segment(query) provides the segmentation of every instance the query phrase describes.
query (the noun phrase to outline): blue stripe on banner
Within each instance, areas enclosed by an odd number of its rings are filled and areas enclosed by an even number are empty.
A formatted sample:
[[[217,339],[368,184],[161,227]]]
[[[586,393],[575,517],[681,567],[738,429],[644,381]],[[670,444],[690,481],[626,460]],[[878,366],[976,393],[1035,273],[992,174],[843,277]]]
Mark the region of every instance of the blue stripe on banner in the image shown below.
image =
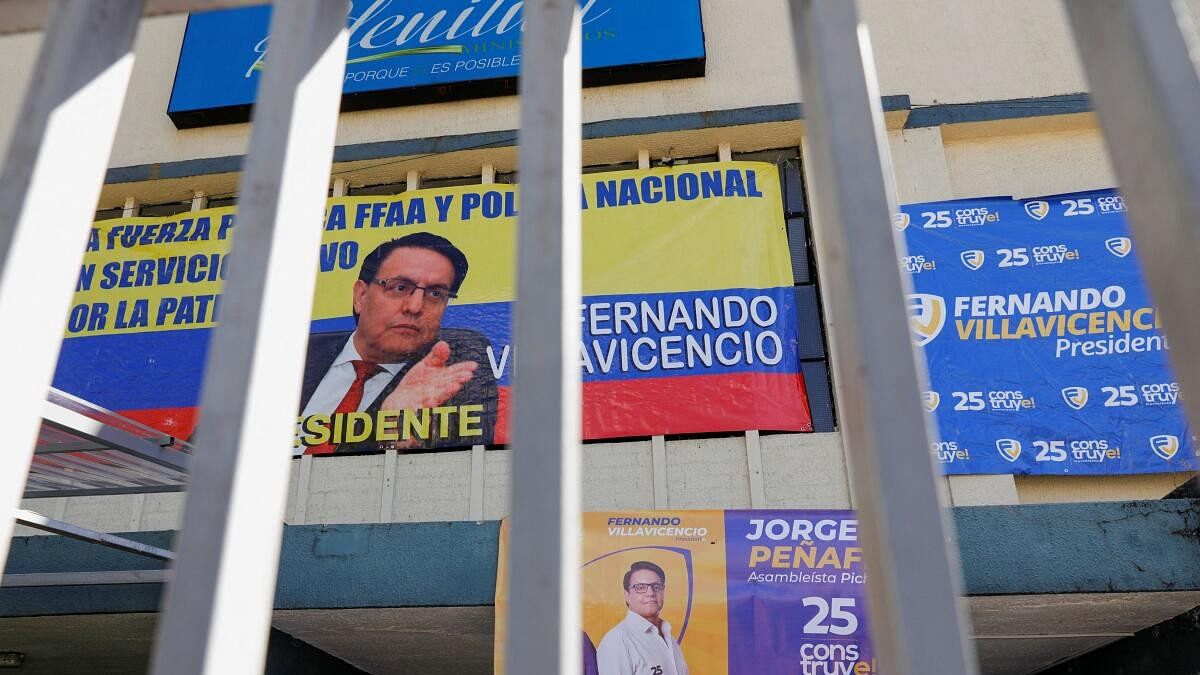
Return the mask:
[[[768,289],[736,289],[630,295],[587,296],[582,312],[584,353],[582,357],[585,382],[631,379],[756,372],[799,373],[799,332],[795,291],[791,286]],[[501,386],[510,386],[513,358],[511,342],[511,302],[449,306],[443,319],[443,328],[465,328],[484,334],[490,343],[489,363],[479,365],[491,367]],[[352,330],[352,317],[313,321],[313,333]]]
[[[628,295],[590,295],[584,301],[581,317],[583,324],[583,382],[593,382],[687,375],[721,375],[743,372],[799,372],[799,325],[796,318],[796,293],[792,287],[771,288],[734,288],[723,291],[698,291]],[[511,303],[488,303],[475,305],[449,305],[442,320],[443,328],[466,328],[484,334],[491,345],[486,366],[490,366],[502,388],[510,386],[512,370]],[[347,317],[313,322],[313,334],[353,328],[354,318]]]
[[[586,298],[583,311],[584,382],[687,375],[758,372],[779,373],[799,373],[795,291],[791,286],[767,289],[733,289],[639,295],[594,296]]]
[[[77,337],[64,340],[52,386],[107,408],[116,410],[197,406],[211,329],[189,329],[166,331]]]
[[[582,311],[584,352],[581,356],[585,382],[754,372],[799,373],[799,337],[795,290],[791,287],[588,297]],[[53,386],[113,409],[182,407],[197,405],[210,329],[193,329],[184,330],[66,338]],[[483,334],[489,340],[488,363],[501,386],[510,386],[514,357],[511,344],[511,302],[448,306],[442,324],[446,328],[466,328]],[[352,316],[311,322],[313,333],[353,330]]]

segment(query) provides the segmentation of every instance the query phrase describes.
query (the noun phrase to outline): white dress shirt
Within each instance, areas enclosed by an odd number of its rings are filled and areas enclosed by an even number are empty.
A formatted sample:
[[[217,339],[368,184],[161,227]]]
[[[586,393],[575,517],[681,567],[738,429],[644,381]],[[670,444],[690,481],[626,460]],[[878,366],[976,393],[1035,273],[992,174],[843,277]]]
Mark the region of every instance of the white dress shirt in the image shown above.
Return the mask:
[[[352,334],[312,394],[302,414],[305,417],[316,414],[331,414],[339,405],[356,378],[355,370],[351,360],[362,360],[354,345],[354,335]],[[366,380],[362,399],[357,410],[362,411],[371,405],[397,373],[404,367],[405,363],[384,363],[379,365],[384,370]]]
[[[679,646],[672,634],[672,626],[664,620],[662,624],[662,636],[650,621],[630,611],[625,618],[604,636],[597,651],[599,675],[688,675],[689,671]]]

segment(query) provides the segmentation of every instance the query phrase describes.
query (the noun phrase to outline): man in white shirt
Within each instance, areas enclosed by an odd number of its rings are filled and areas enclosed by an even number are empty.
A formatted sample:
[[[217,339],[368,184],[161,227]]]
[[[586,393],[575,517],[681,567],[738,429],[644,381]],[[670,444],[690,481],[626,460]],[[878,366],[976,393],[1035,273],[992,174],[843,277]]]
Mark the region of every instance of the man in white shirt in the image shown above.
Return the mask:
[[[599,675],[688,675],[689,671],[679,645],[673,635],[670,623],[661,618],[660,613],[665,603],[665,574],[661,567],[647,560],[633,563],[622,579],[626,603],[629,610],[625,618],[604,636],[597,651]]]

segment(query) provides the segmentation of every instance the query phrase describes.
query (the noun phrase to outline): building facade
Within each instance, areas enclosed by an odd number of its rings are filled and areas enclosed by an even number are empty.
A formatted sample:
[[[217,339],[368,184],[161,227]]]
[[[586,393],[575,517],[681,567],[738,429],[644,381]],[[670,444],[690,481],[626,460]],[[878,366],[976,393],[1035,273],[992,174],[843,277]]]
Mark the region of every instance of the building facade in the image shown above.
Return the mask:
[[[805,130],[786,2],[701,0],[706,59],[703,75],[584,88],[583,162],[585,173],[733,160],[767,161],[779,166],[798,301],[801,357],[815,428],[813,433],[726,433],[591,441],[583,445],[583,495],[585,511],[724,509],[852,509],[855,505],[838,423],[828,337],[839,329],[822,318],[820,263],[809,244],[822,228],[805,192]],[[367,672],[489,672],[492,654],[495,522],[508,515],[513,447],[498,445],[419,454],[386,453],[298,458],[293,463],[276,629]],[[1035,0],[925,0],[907,3],[861,0],[861,11],[870,29],[899,201],[903,204],[1000,195],[1022,198],[1117,187],[1062,10],[1057,4]],[[1137,563],[1153,556],[1118,543],[1098,549],[1105,525],[1132,509],[1147,515],[1151,540],[1167,561],[1186,561],[1188,543],[1174,541],[1171,528],[1193,520],[1182,507],[1142,503],[1186,494],[1192,472],[1105,476],[957,475],[939,479],[945,502],[955,507],[973,626],[984,673],[1034,673],[1119,640],[1200,606],[1200,583],[1182,570],[1156,582],[1127,575],[1120,560]],[[143,19],[137,39],[135,67],[96,216],[163,215],[235,203],[250,126],[243,122],[179,130],[167,115],[187,17]],[[416,188],[517,181],[518,98],[509,95],[342,112],[329,191],[334,196],[397,194]],[[147,651],[153,623],[154,592],[73,594],[61,590],[58,597],[8,594],[13,610],[0,620],[0,646],[33,654],[46,646],[28,635],[55,625],[125,635],[129,646],[106,672],[121,672]],[[29,499],[26,508],[99,531],[164,533],[180,526],[185,491]],[[0,139],[9,139],[22,93],[35,68],[40,33],[0,37]],[[387,587],[387,576],[371,567],[386,549],[399,563],[409,590],[320,594],[308,587],[318,569],[337,575],[350,568]],[[422,556],[445,556],[456,587],[420,582]],[[62,552],[21,529],[30,570]],[[1051,559],[1011,558],[1012,549],[1035,548],[1047,538],[1061,543]],[[1112,567],[1084,581],[1053,571],[1088,566]],[[1200,20],[1200,0],[1184,3]]]

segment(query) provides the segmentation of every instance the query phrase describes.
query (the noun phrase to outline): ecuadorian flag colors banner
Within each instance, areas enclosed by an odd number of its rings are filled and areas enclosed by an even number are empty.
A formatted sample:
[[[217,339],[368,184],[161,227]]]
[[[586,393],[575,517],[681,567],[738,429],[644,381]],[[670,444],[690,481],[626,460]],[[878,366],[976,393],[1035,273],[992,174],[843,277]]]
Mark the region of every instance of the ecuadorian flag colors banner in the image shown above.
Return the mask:
[[[588,175],[582,183],[584,273],[579,356],[584,382],[584,434],[587,439],[757,429],[807,431],[811,425],[797,351],[797,322],[778,175],[772,164],[734,162]],[[394,195],[329,199],[323,223],[289,223],[289,227],[324,227],[303,392],[299,402],[296,451],[321,454],[390,448],[417,449],[506,442],[510,385],[520,361],[512,337],[519,189],[513,185],[490,184],[420,190]],[[91,232],[54,386],[184,438],[192,434],[209,337],[220,316],[222,282],[228,271],[227,253],[238,231],[234,208],[217,208],[160,218],[129,218],[96,222]],[[315,261],[297,260],[297,270]]]

